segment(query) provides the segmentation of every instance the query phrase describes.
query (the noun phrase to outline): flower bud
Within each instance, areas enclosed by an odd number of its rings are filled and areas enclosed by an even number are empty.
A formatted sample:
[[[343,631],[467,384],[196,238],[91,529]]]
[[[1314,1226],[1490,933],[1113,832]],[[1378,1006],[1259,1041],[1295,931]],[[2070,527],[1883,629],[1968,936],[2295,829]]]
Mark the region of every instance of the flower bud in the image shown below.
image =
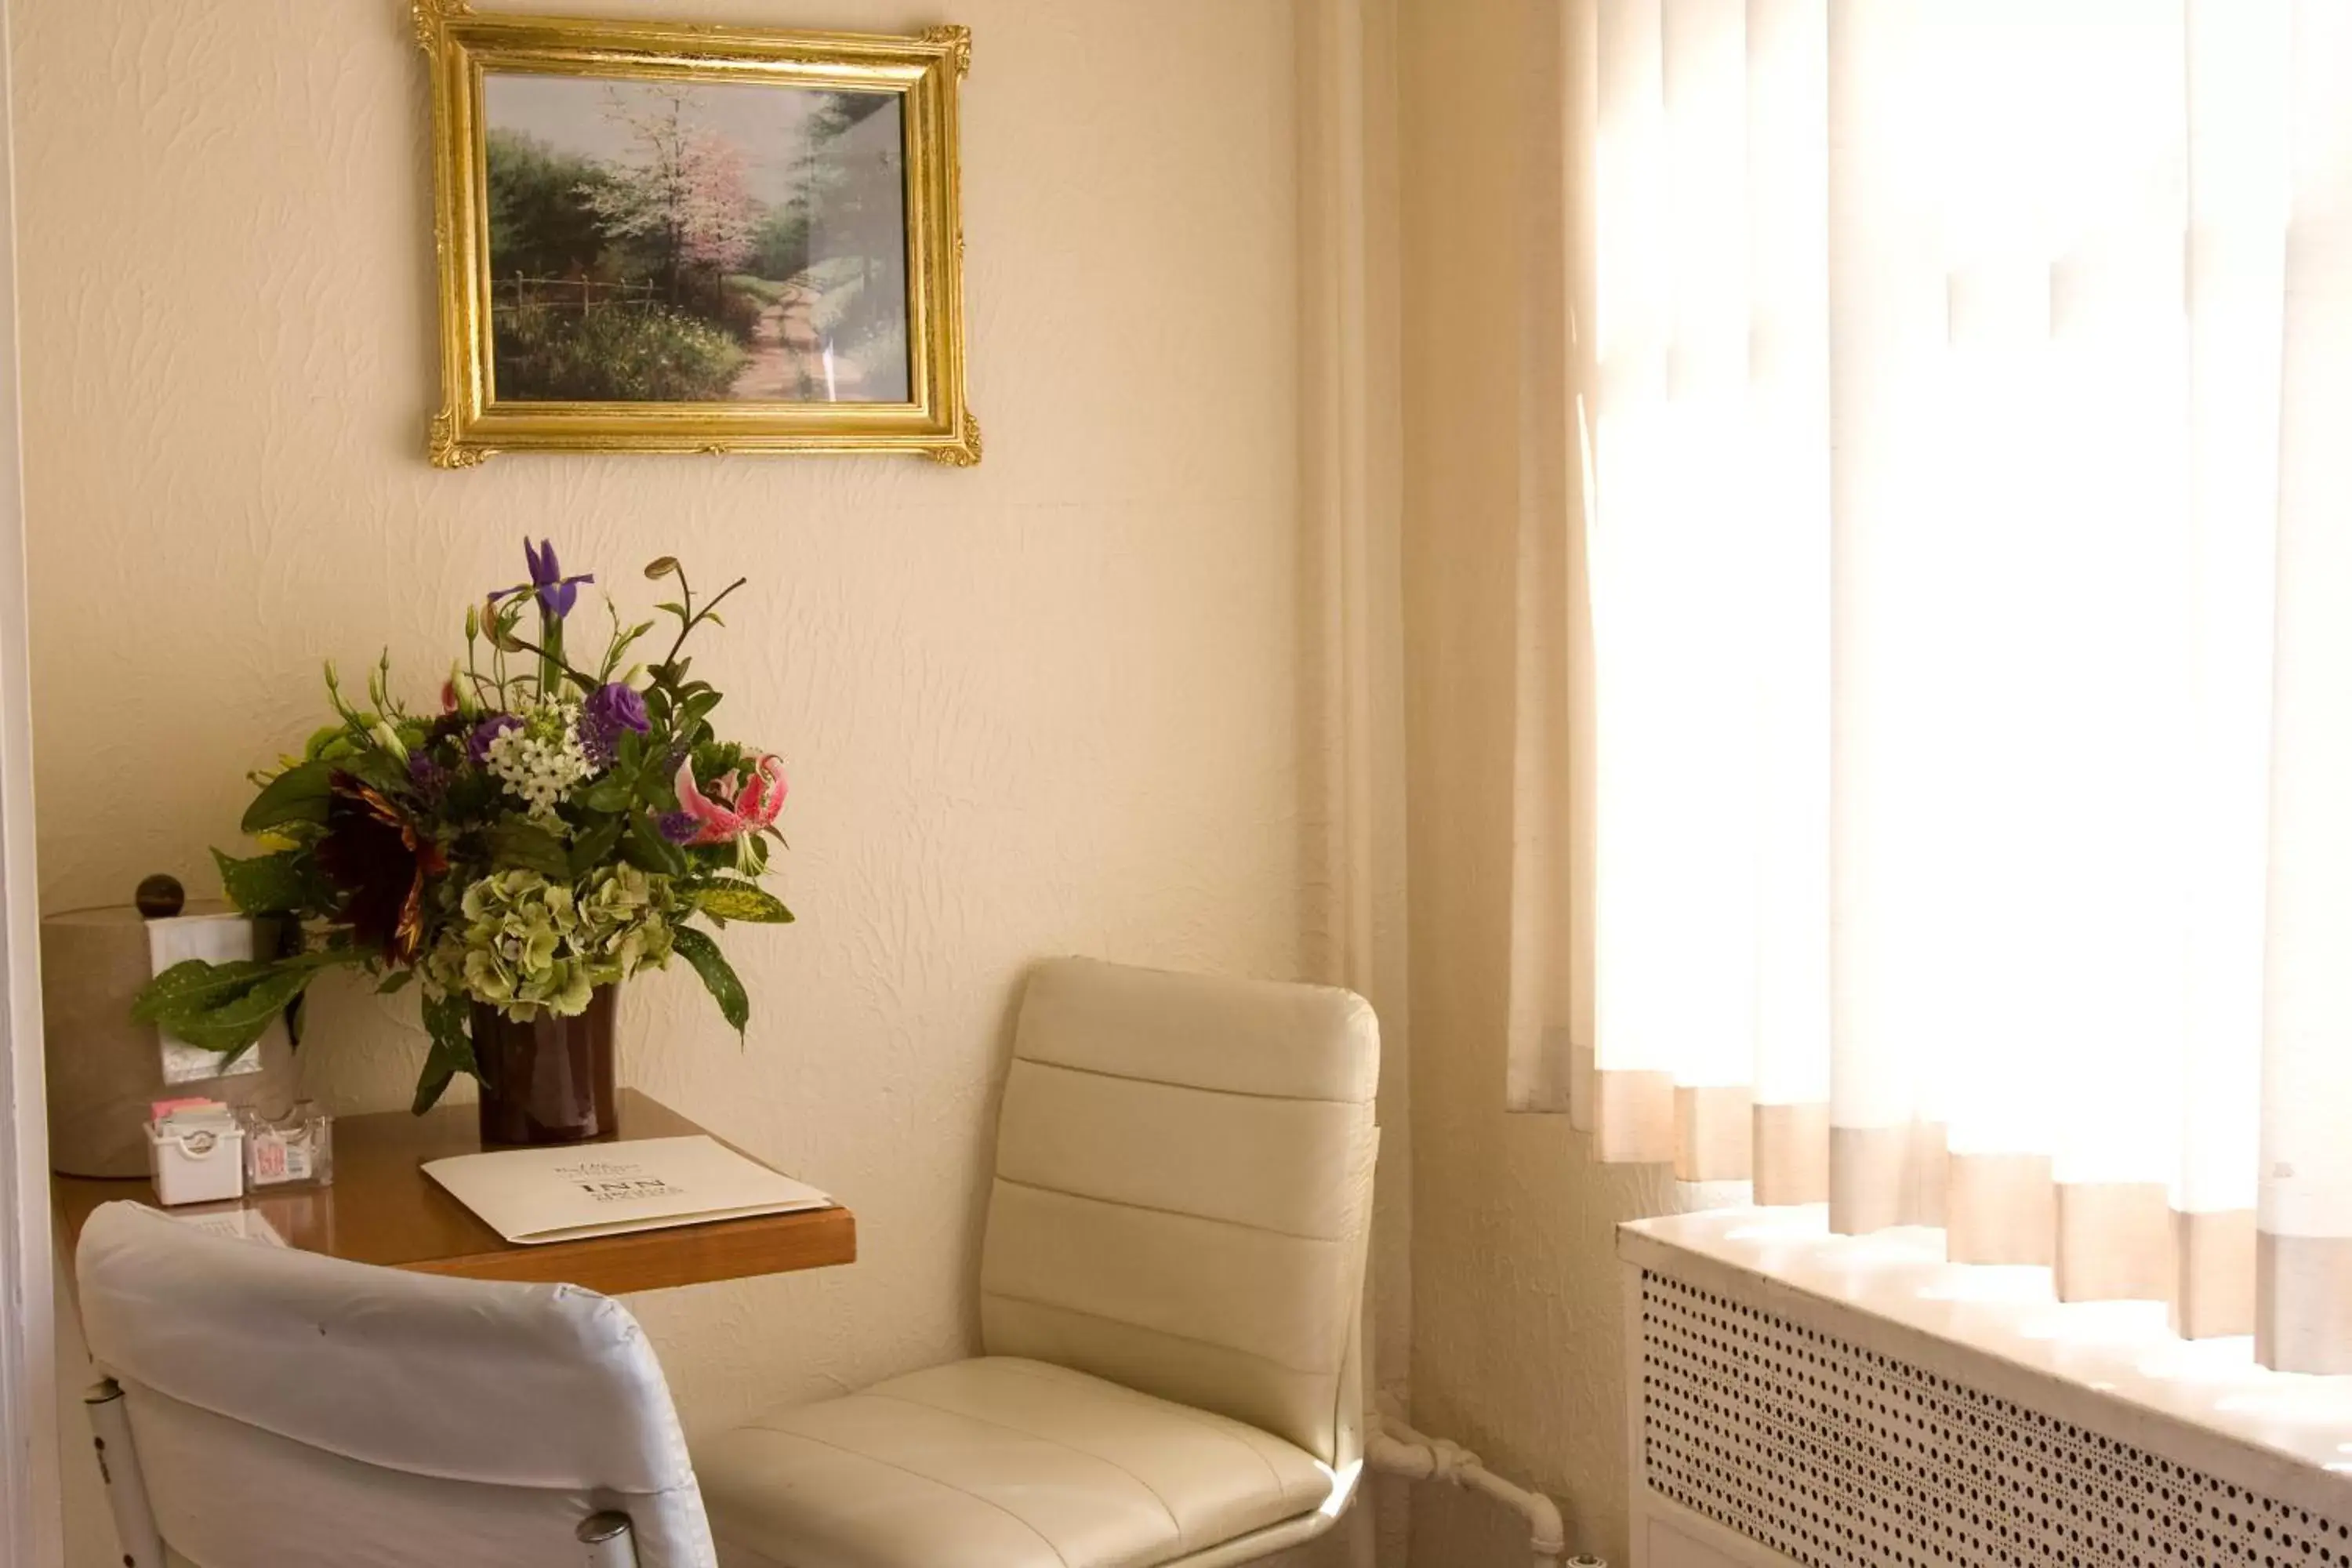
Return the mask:
[[[468,719],[476,717],[479,711],[479,704],[470,682],[464,677],[457,661],[453,660],[446,689],[451,696],[450,709],[461,716]]]
[[[467,609],[464,625],[466,637],[470,642],[476,639],[479,631],[479,615],[477,607],[469,603]]]
[[[383,720],[379,720],[371,727],[370,734],[380,747],[395,758],[404,762],[408,756],[408,749],[392,724]]]
[[[657,580],[679,572],[679,563],[674,556],[664,555],[647,563],[644,570],[646,577],[651,580]]]

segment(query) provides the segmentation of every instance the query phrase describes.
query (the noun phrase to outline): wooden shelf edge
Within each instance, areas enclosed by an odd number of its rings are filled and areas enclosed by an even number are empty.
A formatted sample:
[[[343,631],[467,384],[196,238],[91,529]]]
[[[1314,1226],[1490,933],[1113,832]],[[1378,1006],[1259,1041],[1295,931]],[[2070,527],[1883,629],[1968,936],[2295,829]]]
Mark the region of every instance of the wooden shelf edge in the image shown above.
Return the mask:
[[[857,1254],[856,1217],[850,1209],[837,1207],[703,1226],[678,1226],[435,1259],[405,1265],[411,1271],[467,1279],[547,1284],[568,1283],[612,1296],[854,1263]]]

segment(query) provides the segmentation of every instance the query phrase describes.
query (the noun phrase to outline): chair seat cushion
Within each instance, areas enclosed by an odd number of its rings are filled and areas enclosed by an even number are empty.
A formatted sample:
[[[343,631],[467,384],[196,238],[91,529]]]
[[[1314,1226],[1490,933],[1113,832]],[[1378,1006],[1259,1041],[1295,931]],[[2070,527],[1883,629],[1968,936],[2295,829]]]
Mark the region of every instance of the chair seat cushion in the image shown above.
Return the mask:
[[[694,1458],[723,1566],[738,1568],[1149,1568],[1321,1508],[1332,1493],[1332,1474],[1301,1448],[1238,1422],[1151,1397],[1083,1373],[1025,1359],[990,1356],[918,1372],[845,1397],[784,1409],[698,1445]]]

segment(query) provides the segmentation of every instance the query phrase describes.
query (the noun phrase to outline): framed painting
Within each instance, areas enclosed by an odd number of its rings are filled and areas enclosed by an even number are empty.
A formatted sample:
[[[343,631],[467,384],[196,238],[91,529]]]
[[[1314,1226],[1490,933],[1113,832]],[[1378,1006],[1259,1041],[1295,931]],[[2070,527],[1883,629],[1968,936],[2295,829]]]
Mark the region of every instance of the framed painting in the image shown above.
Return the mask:
[[[980,460],[980,431],[965,399],[957,140],[958,91],[971,55],[967,29],[943,26],[907,37],[479,14],[461,0],[413,0],[417,37],[430,61],[443,389],[427,443],[436,466],[467,468],[500,450],[897,452],[967,467]]]

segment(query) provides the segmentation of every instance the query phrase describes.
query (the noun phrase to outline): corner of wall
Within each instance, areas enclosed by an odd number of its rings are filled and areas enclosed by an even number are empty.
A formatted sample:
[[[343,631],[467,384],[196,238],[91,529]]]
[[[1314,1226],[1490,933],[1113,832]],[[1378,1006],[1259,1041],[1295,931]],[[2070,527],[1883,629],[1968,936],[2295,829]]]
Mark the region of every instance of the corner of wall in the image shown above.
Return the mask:
[[[1379,1100],[1382,1131],[1368,1293],[1370,1384],[1376,1405],[1402,1408],[1410,1399],[1412,1214],[1410,1014],[1407,991],[1398,363],[1401,346],[1396,195],[1394,0],[1294,0],[1298,63],[1300,397],[1302,806],[1307,973],[1365,994],[1381,1021],[1382,1059]],[[1409,1490],[1402,1482],[1375,1478],[1370,1490],[1371,1522],[1335,1551],[1402,1568],[1407,1545]]]
[[[1507,1111],[1515,978],[1523,803],[1516,795],[1527,613],[1565,615],[1566,625],[1532,628],[1572,660],[1575,628],[1566,590],[1524,601],[1526,508],[1568,505],[1569,452],[1528,446],[1568,439],[1563,395],[1528,357],[1567,353],[1571,320],[1529,287],[1569,238],[1560,149],[1533,145],[1529,97],[1562,73],[1559,0],[1398,0],[1402,264],[1402,573],[1410,886],[1414,1169],[1412,1409],[1415,1424],[1475,1449],[1493,1469],[1563,1504],[1571,1549],[1626,1560],[1622,1304],[1613,1232],[1622,1220],[1675,1210],[1690,1199],[1661,1166],[1601,1166],[1564,1116]],[[1451,1567],[1525,1550],[1519,1525],[1477,1500],[1439,1492],[1415,1506],[1412,1561]],[[1531,959],[1568,971],[1572,942]]]

